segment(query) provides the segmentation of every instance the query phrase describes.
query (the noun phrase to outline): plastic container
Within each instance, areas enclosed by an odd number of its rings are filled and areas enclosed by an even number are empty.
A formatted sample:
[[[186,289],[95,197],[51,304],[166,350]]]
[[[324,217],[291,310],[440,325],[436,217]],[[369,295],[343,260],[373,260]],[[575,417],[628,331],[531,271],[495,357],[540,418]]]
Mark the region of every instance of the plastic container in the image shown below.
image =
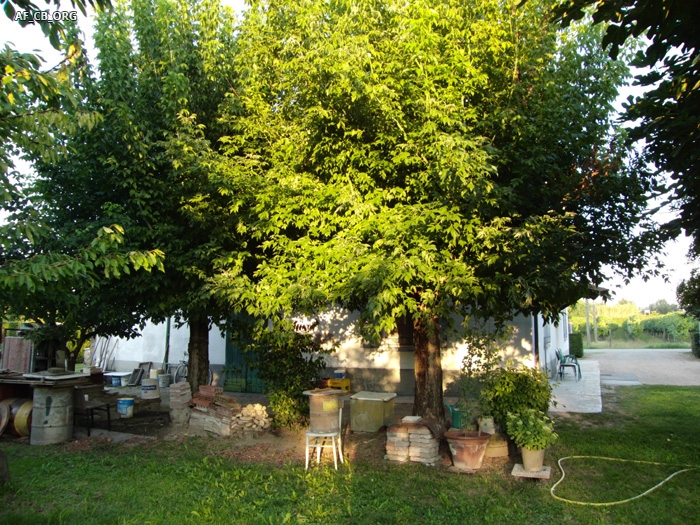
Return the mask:
[[[31,431],[33,402],[29,399],[21,398],[9,398],[0,402],[0,406],[5,407],[0,412],[0,435],[5,429],[9,432],[21,437],[29,436]]]
[[[120,415],[121,418],[129,418],[133,417],[134,407],[134,398],[118,398],[117,401],[117,411]]]
[[[394,401],[397,396],[397,393],[372,392],[362,391],[351,396],[351,430],[354,432],[377,432],[380,428],[391,424],[394,417]]]
[[[337,379],[345,379],[345,373],[346,373],[345,369],[335,369],[334,372],[334,378]]]
[[[162,373],[158,375],[158,384],[160,388],[165,388],[169,387],[170,383],[170,374],[164,374]]]
[[[117,387],[122,386],[122,378],[119,376],[113,376],[111,377],[112,381],[112,385],[113,387]]]
[[[121,375],[120,382],[121,386],[128,386],[130,378],[130,375],[123,375],[122,377]]]
[[[160,398],[159,386],[158,379],[143,379],[141,383],[141,399],[156,399]]]

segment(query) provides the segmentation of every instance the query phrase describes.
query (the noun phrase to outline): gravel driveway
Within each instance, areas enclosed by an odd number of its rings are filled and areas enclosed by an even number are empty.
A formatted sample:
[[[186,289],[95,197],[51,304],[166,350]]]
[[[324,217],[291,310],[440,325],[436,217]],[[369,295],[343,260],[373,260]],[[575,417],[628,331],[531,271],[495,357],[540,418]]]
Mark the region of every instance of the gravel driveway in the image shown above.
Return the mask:
[[[623,376],[633,374],[642,384],[689,386],[700,386],[700,359],[694,356],[690,350],[674,349],[613,349],[611,350],[584,350],[584,359],[595,360],[599,362],[601,381],[605,380],[605,376]]]

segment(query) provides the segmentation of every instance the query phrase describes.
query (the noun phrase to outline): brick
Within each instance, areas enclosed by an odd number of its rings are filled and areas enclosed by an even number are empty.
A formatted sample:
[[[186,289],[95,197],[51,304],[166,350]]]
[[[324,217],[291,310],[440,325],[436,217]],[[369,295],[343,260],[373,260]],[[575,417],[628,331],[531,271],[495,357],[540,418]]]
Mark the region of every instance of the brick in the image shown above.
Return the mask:
[[[416,428],[409,428],[408,433],[411,435],[417,434],[422,435],[432,435],[431,431],[428,428],[424,427],[420,427]]]

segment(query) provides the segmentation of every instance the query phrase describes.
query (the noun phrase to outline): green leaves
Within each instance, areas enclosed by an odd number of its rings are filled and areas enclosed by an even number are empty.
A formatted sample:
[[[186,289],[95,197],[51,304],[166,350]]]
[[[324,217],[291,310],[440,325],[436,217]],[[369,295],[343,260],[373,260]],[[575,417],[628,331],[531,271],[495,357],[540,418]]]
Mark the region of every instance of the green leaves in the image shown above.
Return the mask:
[[[362,326],[376,334],[394,328],[396,315],[475,316],[505,321],[517,312],[554,315],[604,279],[602,268],[607,264],[632,272],[649,256],[646,241],[636,238],[635,226],[651,227],[643,217],[648,180],[625,168],[626,150],[609,132],[612,124],[611,103],[627,69],[607,58],[600,46],[601,32],[579,25],[563,33],[548,20],[548,5],[533,1],[517,8],[493,0],[466,5],[455,2],[412,2],[408,5],[388,1],[323,4],[304,2],[252,5],[243,23],[236,64],[243,80],[222,120],[226,125],[227,182],[247,174],[260,182],[254,194],[253,234],[261,248],[252,282],[224,272],[212,278],[215,293],[262,315],[308,311],[336,304],[360,310]]]

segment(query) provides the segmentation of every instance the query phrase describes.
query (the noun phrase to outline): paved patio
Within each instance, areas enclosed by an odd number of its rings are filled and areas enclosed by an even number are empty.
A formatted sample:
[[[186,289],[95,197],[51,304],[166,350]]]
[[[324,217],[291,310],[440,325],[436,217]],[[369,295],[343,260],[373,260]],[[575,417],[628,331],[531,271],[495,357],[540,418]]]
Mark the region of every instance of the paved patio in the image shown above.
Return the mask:
[[[588,360],[579,360],[582,378],[578,381],[571,369],[567,369],[563,377],[550,380],[553,390],[554,403],[549,407],[551,412],[598,413],[602,412],[601,383],[600,369],[598,361]]]

